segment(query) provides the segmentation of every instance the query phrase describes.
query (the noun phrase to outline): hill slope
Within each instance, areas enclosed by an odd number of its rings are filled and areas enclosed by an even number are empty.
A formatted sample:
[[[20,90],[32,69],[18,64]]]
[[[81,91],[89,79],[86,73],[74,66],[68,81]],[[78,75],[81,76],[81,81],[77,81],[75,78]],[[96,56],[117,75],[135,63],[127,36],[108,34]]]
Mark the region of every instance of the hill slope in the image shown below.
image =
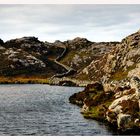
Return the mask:
[[[105,54],[101,59],[97,61],[93,61],[85,68],[80,72],[78,76],[86,75],[90,77],[91,80],[96,81],[95,83],[87,86],[84,91],[75,94],[70,97],[70,102],[82,106],[82,110],[81,111],[84,115],[86,117],[108,122],[122,131],[128,131],[132,128],[134,133],[136,131],[139,135],[140,123],[140,31],[139,31],[125,38],[114,48],[110,52]]]
[[[91,42],[84,38],[75,38],[75,39],[62,42],[60,41],[55,41],[54,43],[44,42],[39,41],[38,38],[32,37],[22,37],[24,38],[19,38],[10,40],[5,42],[5,44],[1,39],[0,42],[0,76],[3,77],[8,77],[12,78],[19,77],[29,78],[32,77],[39,78],[62,77],[66,76],[71,78],[76,76],[82,69],[89,65],[91,61],[96,60],[101,57],[104,53],[108,52],[111,48],[115,47],[118,42],[102,43],[104,42],[100,43]],[[84,80],[88,80],[90,79],[86,79]]]

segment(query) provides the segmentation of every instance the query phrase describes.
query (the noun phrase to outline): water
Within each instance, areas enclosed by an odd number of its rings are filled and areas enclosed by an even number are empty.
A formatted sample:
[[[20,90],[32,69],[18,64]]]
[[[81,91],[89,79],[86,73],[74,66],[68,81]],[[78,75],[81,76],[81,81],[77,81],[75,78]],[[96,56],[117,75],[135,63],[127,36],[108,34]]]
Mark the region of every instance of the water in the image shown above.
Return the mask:
[[[80,113],[80,108],[74,105],[70,104],[68,100],[69,96],[76,92],[80,91],[84,88],[70,87],[63,87],[57,86],[41,85],[37,84],[33,85],[27,85],[0,85],[0,135],[54,135],[56,136],[61,135],[65,135],[69,136],[72,135],[76,135],[80,136],[85,135],[89,136],[96,135],[110,135],[114,134],[108,129],[108,127],[103,124],[93,120],[89,120],[84,118]]]

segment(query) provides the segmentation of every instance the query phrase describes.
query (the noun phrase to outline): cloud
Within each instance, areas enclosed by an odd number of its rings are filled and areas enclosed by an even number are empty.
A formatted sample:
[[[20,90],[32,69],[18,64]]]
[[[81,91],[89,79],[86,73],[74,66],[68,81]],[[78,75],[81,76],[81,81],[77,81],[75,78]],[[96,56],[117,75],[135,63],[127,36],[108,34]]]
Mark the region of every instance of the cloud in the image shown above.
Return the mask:
[[[11,39],[16,37],[29,36],[37,36],[41,40],[54,41],[59,39],[63,41],[69,39],[71,39],[78,36],[87,38],[93,41],[116,41],[116,40],[120,41],[123,37],[136,31],[140,28],[139,21],[140,13],[140,5],[91,5],[85,4],[87,5],[0,5],[0,38],[6,40]]]

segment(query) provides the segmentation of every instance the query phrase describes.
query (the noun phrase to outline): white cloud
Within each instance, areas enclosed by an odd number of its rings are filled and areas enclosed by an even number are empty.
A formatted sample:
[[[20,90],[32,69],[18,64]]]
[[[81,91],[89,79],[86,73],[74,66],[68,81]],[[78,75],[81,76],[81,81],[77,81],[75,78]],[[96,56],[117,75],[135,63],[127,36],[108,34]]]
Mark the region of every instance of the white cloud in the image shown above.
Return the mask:
[[[7,40],[17,37],[28,36],[34,36],[39,37],[40,40],[54,41],[59,39],[63,41],[68,39],[72,39],[78,36],[87,38],[93,41],[120,41],[123,37],[136,31],[140,28],[140,5],[0,5],[0,38]]]

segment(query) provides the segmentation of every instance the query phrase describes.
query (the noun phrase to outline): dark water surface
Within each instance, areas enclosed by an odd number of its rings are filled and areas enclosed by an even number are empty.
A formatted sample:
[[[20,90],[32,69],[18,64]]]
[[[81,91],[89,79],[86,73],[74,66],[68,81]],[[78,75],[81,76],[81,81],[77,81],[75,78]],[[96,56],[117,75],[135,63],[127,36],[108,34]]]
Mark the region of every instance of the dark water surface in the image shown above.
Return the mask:
[[[43,85],[37,84],[31,85],[25,84],[27,85],[0,85],[0,135],[65,135],[69,136],[70,135],[80,135],[78,136],[87,135],[114,135],[104,124],[97,122],[93,120],[84,119],[80,113],[80,108],[74,105],[70,104],[68,100],[69,96],[76,92],[80,91],[84,88],[70,87],[65,87],[55,86]]]

